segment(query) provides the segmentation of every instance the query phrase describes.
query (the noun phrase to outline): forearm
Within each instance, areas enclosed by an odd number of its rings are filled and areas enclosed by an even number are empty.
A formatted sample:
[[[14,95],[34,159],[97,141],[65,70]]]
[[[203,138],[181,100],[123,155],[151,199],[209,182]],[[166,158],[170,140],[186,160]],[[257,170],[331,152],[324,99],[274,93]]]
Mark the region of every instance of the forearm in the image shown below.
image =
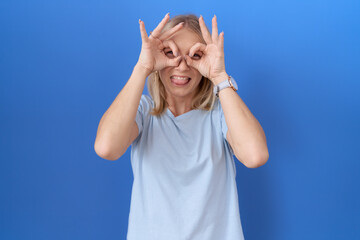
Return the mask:
[[[266,163],[268,156],[268,152],[265,134],[260,124],[250,111],[238,94],[232,88],[227,88],[219,91],[219,97],[224,114],[229,133],[231,135],[231,139],[234,146],[232,146],[236,156],[249,166],[260,166]]]
[[[104,155],[114,155],[116,152],[119,156],[127,149],[133,124],[134,123],[137,111],[148,73],[136,65],[135,66],[129,79],[123,88],[117,96],[111,105],[101,118],[98,128],[95,143],[96,152],[102,153]]]

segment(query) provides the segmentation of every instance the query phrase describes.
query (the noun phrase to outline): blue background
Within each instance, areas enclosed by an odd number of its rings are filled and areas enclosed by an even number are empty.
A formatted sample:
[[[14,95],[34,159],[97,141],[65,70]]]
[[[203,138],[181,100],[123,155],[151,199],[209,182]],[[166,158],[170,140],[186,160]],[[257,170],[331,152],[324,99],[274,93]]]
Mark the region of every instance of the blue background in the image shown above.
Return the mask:
[[[347,239],[360,239],[360,155],[359,150],[360,96],[360,1],[293,0],[211,1],[82,1],[78,0],[52,1],[15,1],[1,0],[0,5],[0,162],[0,239],[126,239],[128,218],[133,177],[130,162],[130,149],[117,161],[105,160],[96,155],[93,147],[100,119],[127,81],[138,58],[141,46],[138,19],[144,20],[148,32],[154,28],[168,11],[171,16],[187,13],[202,14],[209,28],[213,14],[217,14],[219,31],[224,31],[226,70],[237,80],[239,87],[238,93],[261,124],[266,134],[270,157],[266,165],[250,170],[236,160],[240,210],[244,233],[246,240]]]

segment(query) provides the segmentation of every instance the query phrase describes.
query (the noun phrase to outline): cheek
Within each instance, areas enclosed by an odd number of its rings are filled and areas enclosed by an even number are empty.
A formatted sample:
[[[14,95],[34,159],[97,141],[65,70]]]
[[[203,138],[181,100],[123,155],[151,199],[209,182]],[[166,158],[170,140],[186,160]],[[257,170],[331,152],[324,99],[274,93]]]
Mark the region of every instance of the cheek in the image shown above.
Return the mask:
[[[195,75],[194,73],[195,77],[199,83],[202,79],[204,77],[199,73],[195,73]]]
[[[162,69],[164,70],[159,71],[159,76],[161,80],[164,80],[168,78],[169,76],[169,71],[166,69]]]
[[[196,76],[197,80],[198,79],[203,77],[200,72],[195,69],[193,69],[194,71],[193,70],[193,75]]]

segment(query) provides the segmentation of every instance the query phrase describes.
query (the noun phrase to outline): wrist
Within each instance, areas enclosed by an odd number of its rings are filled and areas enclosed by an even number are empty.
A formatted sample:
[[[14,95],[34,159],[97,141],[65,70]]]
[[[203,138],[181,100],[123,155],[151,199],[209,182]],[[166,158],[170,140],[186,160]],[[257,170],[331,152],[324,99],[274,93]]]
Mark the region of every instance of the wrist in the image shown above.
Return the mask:
[[[217,85],[222,82],[228,79],[229,75],[225,72],[223,72],[217,76],[213,79],[212,78],[212,82],[215,84],[213,85]]]
[[[134,71],[138,72],[140,74],[146,76],[144,77],[148,77],[151,73],[152,71],[149,69],[145,67],[138,63],[137,63],[134,68]]]

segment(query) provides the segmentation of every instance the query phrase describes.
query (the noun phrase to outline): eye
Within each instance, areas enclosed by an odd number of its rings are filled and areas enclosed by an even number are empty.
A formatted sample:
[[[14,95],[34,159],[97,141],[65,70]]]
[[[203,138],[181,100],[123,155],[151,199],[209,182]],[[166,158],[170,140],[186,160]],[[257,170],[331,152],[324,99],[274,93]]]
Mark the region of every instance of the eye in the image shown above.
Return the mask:
[[[169,55],[173,55],[173,52],[171,51],[167,51],[166,54]]]
[[[192,57],[193,59],[197,60],[201,59],[202,55],[202,54],[195,53]]]
[[[164,52],[167,57],[172,58],[174,57],[173,51],[171,50],[166,50],[165,48]]]

